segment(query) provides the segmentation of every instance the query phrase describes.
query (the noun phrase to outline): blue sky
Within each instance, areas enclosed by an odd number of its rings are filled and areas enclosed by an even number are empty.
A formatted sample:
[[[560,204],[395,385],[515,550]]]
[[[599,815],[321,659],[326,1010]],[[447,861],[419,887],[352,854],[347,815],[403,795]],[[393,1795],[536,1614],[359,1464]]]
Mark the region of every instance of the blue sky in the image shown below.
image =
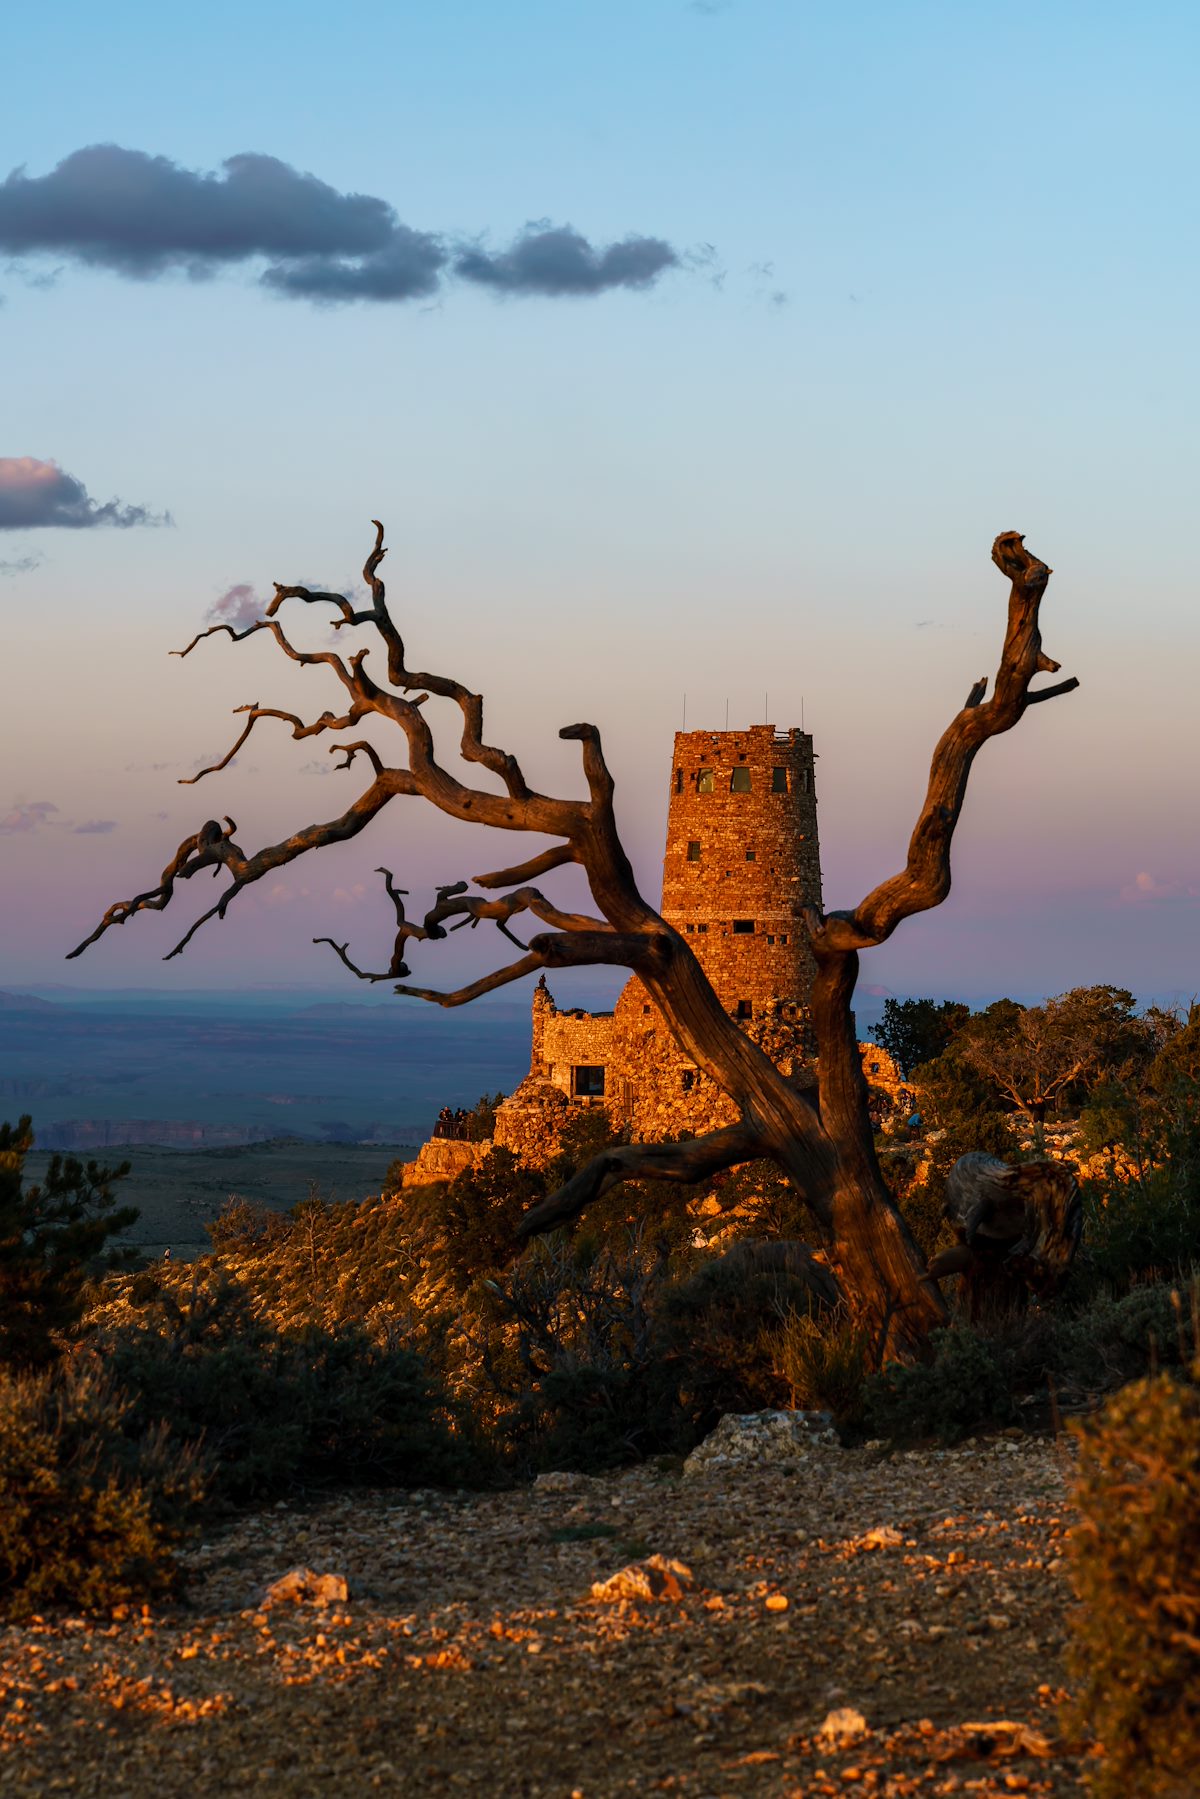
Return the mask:
[[[598,247],[635,235],[664,240],[678,260],[650,284],[578,297],[506,296],[452,277],[423,299],[322,306],[264,291],[253,259],[195,281],[178,272],[136,281],[56,252],[0,264],[0,457],[54,460],[93,497],[171,514],[172,526],[0,529],[0,594],[16,678],[6,683],[0,849],[7,906],[0,983],[312,980],[315,933],[349,934],[365,957],[388,937],[369,871],[388,860],[414,889],[495,863],[494,852],[401,801],[360,846],[297,864],[287,899],[250,896],[182,962],[159,965],[177,919],[141,919],[68,966],[59,960],[109,900],[151,883],[181,837],[212,813],[233,812],[249,846],[343,807],[353,778],[309,773],[320,752],[259,736],[252,757],[195,791],[176,777],[234,740],[233,706],[251,699],[320,711],[328,695],[277,666],[263,641],[167,660],[232,585],[353,580],[376,514],[389,524],[391,593],[415,648],[489,693],[492,727],[550,785],[578,784],[557,726],[587,716],[605,731],[630,844],[648,887],[660,852],[670,740],[687,691],[689,724],[771,718],[816,732],[827,900],[848,905],[902,858],[934,739],[999,648],[1005,591],[987,556],[995,532],[1016,527],[1056,570],[1043,618],[1048,648],[1083,685],[986,750],[968,797],[950,902],[868,958],[863,978],[905,990],[1035,993],[1106,978],[1146,991],[1200,988],[1194,510],[1196,389],[1195,10],[1181,5],[807,5],[798,0],[542,5],[503,5],[155,8],[62,6],[9,19],[1,165],[40,179],[82,147],[110,142],[204,172],[245,151],[271,155],[340,191],[382,198],[411,229],[501,255],[531,220],[572,226]]]

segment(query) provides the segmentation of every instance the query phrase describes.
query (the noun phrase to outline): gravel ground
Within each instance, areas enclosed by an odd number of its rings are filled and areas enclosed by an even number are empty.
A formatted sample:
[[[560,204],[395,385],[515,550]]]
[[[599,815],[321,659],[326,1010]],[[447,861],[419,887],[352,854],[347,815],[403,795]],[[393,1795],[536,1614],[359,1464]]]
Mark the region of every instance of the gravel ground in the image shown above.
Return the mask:
[[[190,1554],[186,1603],[98,1619],[51,1617],[0,1633],[0,1788],[7,1796],[67,1792],[109,1799],[240,1793],[542,1795],[573,1799],[665,1791],[694,1795],[1062,1795],[1080,1793],[1080,1756],[1056,1735],[1067,1592],[1063,1576],[1068,1450],[1042,1440],[1001,1438],[951,1451],[895,1455],[817,1445],[792,1464],[716,1468],[693,1478],[650,1465],[603,1478],[549,1477],[534,1487],[487,1495],[375,1491],[238,1517]],[[593,1598],[591,1585],[654,1553],[687,1566],[662,1599]],[[331,1606],[263,1601],[269,1584],[296,1565],[345,1576],[350,1598]]]

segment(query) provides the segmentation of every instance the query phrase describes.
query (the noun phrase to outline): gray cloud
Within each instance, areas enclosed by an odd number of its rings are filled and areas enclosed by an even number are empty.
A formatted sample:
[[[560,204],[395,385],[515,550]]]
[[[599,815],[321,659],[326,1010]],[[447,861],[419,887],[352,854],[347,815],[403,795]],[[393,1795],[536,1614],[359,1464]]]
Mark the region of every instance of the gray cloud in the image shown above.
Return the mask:
[[[116,821],[108,819],[83,822],[73,827],[73,834],[108,834],[117,828]]]
[[[391,240],[384,249],[353,261],[315,254],[288,264],[269,267],[262,275],[263,284],[282,294],[329,304],[355,300],[393,301],[426,297],[436,292],[449,255],[438,239],[431,234],[415,231],[398,222],[393,227]]]
[[[284,258],[318,255],[366,255],[387,247],[396,219],[388,203],[369,196],[343,193],[271,156],[242,153],[225,161],[222,175],[188,171],[164,157],[101,143],[72,152],[46,176],[30,177],[19,167],[0,186],[0,247],[16,255],[48,251],[131,276],[148,277],[173,267],[201,274],[218,265],[260,256]]]
[[[344,193],[272,156],[246,153],[228,159],[217,174],[185,169],[165,157],[103,143],[72,152],[47,175],[31,176],[19,167],[0,184],[0,249],[15,257],[56,256],[139,280],[177,271],[201,278],[255,259],[267,261],[259,280],[274,293],[319,303],[410,300],[434,295],[448,273],[512,294],[589,295],[617,287],[643,288],[682,259],[662,239],[635,236],[598,248],[569,226],[530,225],[507,251],[494,254],[474,245],[451,247],[445,235],[415,229],[400,221],[390,203],[374,196]]]
[[[35,554],[31,554],[8,560],[0,560],[0,577],[9,577],[31,572],[41,564],[41,557]]]
[[[122,505],[117,499],[101,505],[91,499],[83,483],[63,470],[56,462],[28,457],[0,457],[0,530],[20,530],[55,527],[76,529],[107,525],[123,528],[170,523],[169,515],[155,516],[142,506]]]
[[[49,822],[50,815],[58,813],[58,807],[50,802],[41,801],[29,803],[15,803],[6,815],[0,817],[0,834],[16,834],[32,832]]]
[[[666,269],[679,266],[681,258],[667,242],[654,237],[631,236],[600,251],[570,226],[554,227],[546,221],[528,225],[507,251],[493,254],[475,246],[461,251],[455,261],[455,272],[463,278],[507,293],[552,296],[586,296],[618,287],[648,287]]]

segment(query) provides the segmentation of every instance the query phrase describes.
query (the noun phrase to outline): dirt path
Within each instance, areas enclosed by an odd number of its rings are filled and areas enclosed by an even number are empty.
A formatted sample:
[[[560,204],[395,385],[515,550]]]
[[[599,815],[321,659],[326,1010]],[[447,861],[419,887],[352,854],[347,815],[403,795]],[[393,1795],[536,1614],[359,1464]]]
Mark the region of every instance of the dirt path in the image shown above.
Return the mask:
[[[6,1794],[79,1793],[109,1799],[240,1793],[546,1795],[558,1799],[665,1791],[693,1795],[1077,1794],[1080,1764],[1055,1743],[1063,1611],[1063,1453],[1045,1442],[1001,1440],[948,1452],[895,1456],[815,1447],[795,1465],[724,1469],[689,1478],[651,1468],[486,1496],[373,1492],[242,1518],[189,1558],[196,1575],[186,1605],[98,1622],[51,1619],[0,1633],[0,1786]],[[620,1604],[590,1597],[591,1584],[650,1552],[680,1560],[693,1572],[680,1598]],[[349,1578],[350,1601],[332,1608],[260,1604],[266,1585],[296,1563]],[[858,1711],[870,1733],[834,1743],[816,1733],[829,1712]]]

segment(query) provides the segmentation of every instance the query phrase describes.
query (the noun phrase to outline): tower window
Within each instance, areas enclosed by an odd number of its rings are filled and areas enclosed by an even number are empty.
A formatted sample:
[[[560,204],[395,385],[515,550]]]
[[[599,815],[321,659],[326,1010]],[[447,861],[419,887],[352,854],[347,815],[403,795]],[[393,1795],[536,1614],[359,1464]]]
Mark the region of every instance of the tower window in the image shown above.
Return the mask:
[[[684,776],[682,767],[677,767],[675,771],[674,786],[674,791],[680,794],[683,790],[683,784]]]
[[[682,1071],[682,1088],[684,1092],[689,1092],[693,1089],[695,1082],[695,1071],[690,1069]]]
[[[732,930],[734,934],[753,934],[755,926],[753,920],[741,919],[735,919],[732,923]]]
[[[709,928],[707,923],[701,923],[696,926],[696,930],[698,934],[703,934],[707,933]]]
[[[745,853],[745,862],[752,863],[756,861],[756,851],[752,850],[747,850]]]
[[[741,1020],[747,1020],[752,1018],[753,1014],[752,1002],[748,999],[740,999],[737,1001],[736,1012],[737,1018]]]
[[[698,862],[701,858],[701,843],[697,840],[692,840],[687,843],[686,859],[690,862]]]
[[[788,934],[782,934],[780,937],[780,943],[785,945],[789,942]]]
[[[774,945],[776,940],[774,934],[767,934],[767,941],[769,945]]]
[[[772,769],[771,791],[775,793],[785,793],[789,791],[788,774],[787,767],[777,766]]]
[[[714,791],[714,771],[710,768],[701,768],[698,773],[697,782],[697,788],[699,793],[710,793]]]
[[[572,1072],[572,1088],[576,1097],[603,1097],[605,1092],[605,1068],[601,1065],[574,1065]]]
[[[730,784],[730,792],[747,793],[751,791],[751,772],[749,768],[744,766],[738,766],[731,771]]]
[[[801,771],[801,790],[806,793],[810,791],[811,787],[811,779],[809,770],[806,768]]]

